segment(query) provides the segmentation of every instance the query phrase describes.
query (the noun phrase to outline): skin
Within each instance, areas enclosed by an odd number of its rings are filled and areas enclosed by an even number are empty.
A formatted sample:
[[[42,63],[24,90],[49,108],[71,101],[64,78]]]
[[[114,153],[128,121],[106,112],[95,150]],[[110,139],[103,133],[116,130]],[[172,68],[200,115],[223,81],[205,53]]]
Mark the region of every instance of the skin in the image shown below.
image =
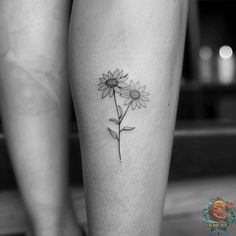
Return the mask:
[[[128,0],[107,0],[95,1],[75,0],[73,5],[70,39],[70,54],[71,84],[81,140],[83,168],[87,205],[89,236],[145,235],[154,236],[159,235],[164,197],[168,173],[180,80],[185,33],[187,9],[187,1],[173,0],[150,0],[146,1]],[[111,117],[117,117],[113,99],[109,98],[102,99],[97,85],[103,73],[112,72],[117,68],[122,69],[129,74],[129,78],[147,86],[147,90],[150,94],[146,109],[137,109],[128,113],[125,119],[125,124],[134,126],[135,130],[122,136],[122,163],[120,162],[117,147],[117,141],[111,138],[106,126],[110,125],[115,129],[108,121]],[[123,101],[118,96],[119,104]]]
[[[78,123],[82,150],[89,232],[90,236],[147,235],[159,235],[164,197],[167,179],[175,119],[182,62],[187,6],[187,0],[149,0],[145,1],[129,0],[74,0],[70,35],[69,50],[71,85]],[[69,13],[69,2],[62,0],[1,0],[0,5],[0,90],[1,112],[10,153],[24,201],[31,221],[34,236],[80,235],[71,205],[67,184],[66,162],[67,148],[67,97],[68,93],[67,76],[67,44]],[[128,113],[124,121],[134,126],[135,130],[122,136],[122,163],[120,162],[116,143],[107,131],[108,119],[116,115],[113,99],[102,99],[97,85],[102,74],[117,68],[122,69],[129,74],[129,78],[147,86],[147,90],[150,94],[146,109],[137,109]],[[123,102],[118,96],[118,103]]]
[[[1,111],[6,136],[10,153],[20,189],[25,203],[32,227],[32,233],[37,236],[80,235],[78,227],[70,201],[67,180],[66,162],[67,156],[68,91],[66,51],[69,17],[69,1],[37,0],[1,0],[0,5],[0,89]]]

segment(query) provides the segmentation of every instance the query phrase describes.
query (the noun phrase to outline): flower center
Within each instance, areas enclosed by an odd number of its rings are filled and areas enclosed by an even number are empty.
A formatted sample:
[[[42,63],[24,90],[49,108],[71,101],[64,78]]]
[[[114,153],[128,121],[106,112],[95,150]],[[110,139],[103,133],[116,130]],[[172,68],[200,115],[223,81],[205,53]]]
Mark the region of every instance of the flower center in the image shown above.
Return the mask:
[[[111,88],[113,88],[117,86],[118,84],[118,80],[113,78],[112,78],[110,79],[109,79],[106,81],[106,85]]]
[[[140,93],[136,90],[131,90],[130,93],[130,97],[135,100],[140,98]]]

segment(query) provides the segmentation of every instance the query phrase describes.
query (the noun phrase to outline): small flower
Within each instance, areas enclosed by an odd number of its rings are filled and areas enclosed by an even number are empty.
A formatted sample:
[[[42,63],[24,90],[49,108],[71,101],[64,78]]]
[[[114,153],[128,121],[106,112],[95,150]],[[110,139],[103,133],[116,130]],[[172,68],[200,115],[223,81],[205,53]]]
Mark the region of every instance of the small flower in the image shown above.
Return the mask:
[[[150,95],[149,93],[145,91],[146,87],[147,86],[141,86],[140,88],[140,84],[138,81],[136,84],[131,80],[129,87],[128,87],[124,90],[122,92],[121,96],[127,99],[124,104],[124,105],[128,105],[130,104],[133,110],[137,107],[139,108],[144,107],[145,109],[146,105],[145,102],[149,101],[150,100],[146,97]]]
[[[106,97],[109,94],[111,98],[113,96],[114,92],[116,92],[120,94],[122,93],[122,90],[128,86],[125,82],[128,79],[127,74],[123,76],[123,71],[119,71],[119,69],[116,69],[113,74],[109,71],[107,74],[103,74],[103,76],[104,77],[100,78],[100,83],[98,84],[99,88],[98,89],[99,91],[103,91],[102,96],[102,98]]]

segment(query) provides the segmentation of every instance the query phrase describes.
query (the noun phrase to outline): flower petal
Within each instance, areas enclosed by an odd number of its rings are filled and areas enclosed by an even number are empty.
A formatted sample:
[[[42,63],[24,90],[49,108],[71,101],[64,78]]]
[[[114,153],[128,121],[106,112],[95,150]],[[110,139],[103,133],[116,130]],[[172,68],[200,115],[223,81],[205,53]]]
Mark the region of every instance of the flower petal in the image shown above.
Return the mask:
[[[99,86],[106,85],[106,83],[102,82],[101,82],[97,85]]]
[[[101,83],[102,81],[102,83],[106,82],[106,80],[104,77],[99,79]]]
[[[129,92],[130,93],[128,89],[125,87],[126,88],[121,88],[122,92],[122,94],[124,94],[128,96],[129,96]]]
[[[142,96],[139,98],[143,101],[148,101],[150,100],[146,97]]]
[[[141,104],[139,100],[136,101],[137,103],[138,108],[141,108]]]
[[[119,82],[123,82],[127,80],[129,78],[127,77],[120,77],[122,78],[118,79]]]
[[[133,101],[133,100],[134,99],[130,98],[126,100],[124,104],[125,105],[127,105]]]
[[[151,94],[147,92],[142,92],[141,95],[144,96],[149,96]]]
[[[110,97],[112,97],[114,92],[113,88],[112,90],[111,88],[109,92]]]
[[[116,86],[117,87],[114,87],[115,92],[120,93],[121,93],[121,89],[120,88]]]
[[[103,91],[102,98],[106,97],[108,94],[110,90],[109,86],[108,88],[107,88]]]
[[[119,80],[123,77],[123,70],[121,70],[117,77],[118,81]]]
[[[100,91],[105,90],[107,88],[109,88],[105,85],[101,86],[97,89]]]
[[[140,99],[139,101],[142,107],[143,106],[145,108],[146,108],[146,104]]]
[[[142,86],[139,88],[139,92],[143,92],[145,90],[146,86]]]
[[[112,74],[109,70],[108,74],[109,78],[112,78]]]
[[[135,85],[135,90],[139,90],[140,86],[139,80]]]
[[[129,98],[130,97],[130,93],[129,90],[125,89],[127,88],[122,88],[121,91],[122,92],[121,96],[124,97]]]
[[[133,100],[133,102],[131,104],[132,109],[134,110],[136,108],[137,104],[136,100]]]
[[[128,86],[123,88],[123,89],[128,95],[130,93],[131,89],[131,88],[128,84]],[[126,82],[125,81],[125,83],[126,83]]]
[[[113,73],[113,78],[117,78],[117,77],[119,74],[119,69],[116,69]]]
[[[106,80],[110,79],[109,78],[107,74],[103,74],[103,78]]]

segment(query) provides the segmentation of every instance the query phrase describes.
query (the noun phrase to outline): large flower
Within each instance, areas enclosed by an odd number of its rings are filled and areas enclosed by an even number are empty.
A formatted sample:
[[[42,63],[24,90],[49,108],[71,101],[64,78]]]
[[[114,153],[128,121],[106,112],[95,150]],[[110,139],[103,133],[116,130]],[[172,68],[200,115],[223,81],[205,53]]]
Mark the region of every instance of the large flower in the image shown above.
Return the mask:
[[[137,107],[139,108],[144,107],[145,109],[146,105],[145,102],[149,101],[150,100],[146,97],[150,95],[149,93],[145,91],[146,87],[147,86],[141,86],[140,88],[140,84],[138,81],[136,84],[131,80],[129,87],[128,87],[124,90],[122,92],[121,96],[127,99],[124,104],[127,105],[131,105],[131,106],[133,110]]]
[[[98,84],[99,88],[98,89],[99,91],[103,91],[102,96],[102,98],[106,97],[109,94],[111,98],[113,96],[114,92],[121,94],[123,89],[127,87],[128,85],[128,84],[124,82],[128,79],[128,74],[124,75],[123,76],[123,71],[119,71],[119,69],[116,69],[113,74],[109,71],[107,74],[103,74],[103,76],[104,77],[100,78],[100,83]]]

